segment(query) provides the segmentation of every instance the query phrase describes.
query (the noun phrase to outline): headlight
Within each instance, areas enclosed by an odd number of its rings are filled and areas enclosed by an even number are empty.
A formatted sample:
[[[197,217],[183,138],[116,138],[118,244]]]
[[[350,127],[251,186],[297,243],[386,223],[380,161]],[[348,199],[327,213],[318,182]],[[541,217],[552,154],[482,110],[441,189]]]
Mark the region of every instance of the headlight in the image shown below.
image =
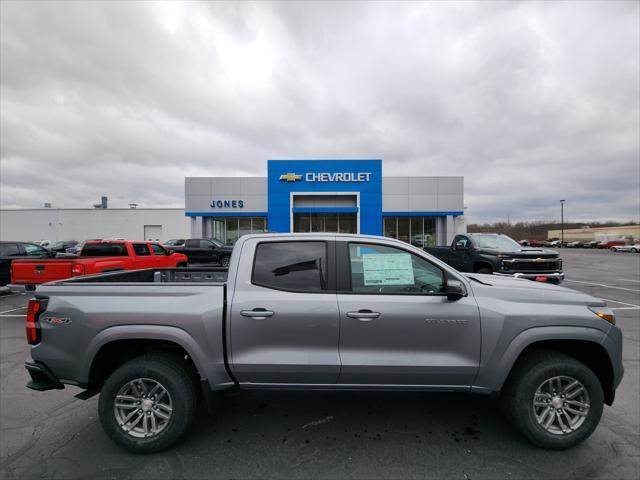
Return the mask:
[[[608,307],[592,306],[587,307],[596,315],[606,321],[614,325],[615,325],[615,315],[612,310]]]

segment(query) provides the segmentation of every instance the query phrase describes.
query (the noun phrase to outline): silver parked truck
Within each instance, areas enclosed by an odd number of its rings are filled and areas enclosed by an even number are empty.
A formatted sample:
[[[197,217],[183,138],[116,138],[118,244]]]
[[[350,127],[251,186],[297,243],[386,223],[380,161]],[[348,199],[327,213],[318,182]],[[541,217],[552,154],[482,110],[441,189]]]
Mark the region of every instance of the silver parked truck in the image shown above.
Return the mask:
[[[533,444],[550,449],[565,449],[586,440],[597,426],[605,404],[611,405],[622,376],[622,336],[612,312],[602,300],[562,287],[512,278],[459,272],[420,249],[400,241],[382,237],[335,234],[262,234],[242,236],[235,245],[228,267],[138,270],[81,277],[40,285],[28,307],[27,330],[32,360],[26,364],[32,389],[47,390],[74,384],[85,389],[78,397],[87,398],[99,392],[99,416],[104,430],[116,443],[133,452],[153,452],[169,447],[183,435],[193,420],[199,399],[214,409],[219,392],[230,388],[253,389],[409,390],[460,392],[492,395],[499,399],[507,417]]]

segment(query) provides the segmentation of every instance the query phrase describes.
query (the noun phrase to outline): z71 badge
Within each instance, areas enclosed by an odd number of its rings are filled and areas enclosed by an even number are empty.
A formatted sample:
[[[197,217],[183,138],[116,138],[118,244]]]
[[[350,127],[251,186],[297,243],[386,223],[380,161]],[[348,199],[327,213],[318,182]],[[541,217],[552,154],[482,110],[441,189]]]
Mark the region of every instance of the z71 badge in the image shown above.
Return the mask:
[[[71,319],[67,317],[44,317],[43,316],[42,321],[47,322],[51,324],[67,324],[71,323]]]

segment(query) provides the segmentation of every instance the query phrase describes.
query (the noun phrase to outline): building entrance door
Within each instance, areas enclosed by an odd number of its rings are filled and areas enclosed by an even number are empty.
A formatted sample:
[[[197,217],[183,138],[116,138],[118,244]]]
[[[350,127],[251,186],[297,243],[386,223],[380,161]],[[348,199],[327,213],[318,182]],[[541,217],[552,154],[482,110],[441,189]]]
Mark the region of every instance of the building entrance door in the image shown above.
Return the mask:
[[[356,213],[294,213],[293,220],[293,232],[328,232],[351,233],[357,233],[357,222]]]

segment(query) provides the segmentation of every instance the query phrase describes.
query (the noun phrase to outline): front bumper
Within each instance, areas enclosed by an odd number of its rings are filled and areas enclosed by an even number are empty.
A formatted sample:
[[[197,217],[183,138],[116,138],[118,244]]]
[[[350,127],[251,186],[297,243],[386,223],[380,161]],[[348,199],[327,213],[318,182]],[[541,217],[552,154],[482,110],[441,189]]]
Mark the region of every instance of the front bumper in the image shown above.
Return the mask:
[[[548,273],[539,272],[541,273],[522,273],[520,272],[510,273],[494,272],[494,275],[510,277],[515,278],[521,278],[531,280],[535,280],[540,277],[544,277],[548,280],[557,281],[557,283],[561,283],[565,279],[564,273],[560,272]]]
[[[65,387],[47,366],[40,362],[35,361],[31,362],[25,362],[25,366],[31,377],[31,379],[26,386],[31,389],[39,391],[44,391],[54,389],[64,389]]]

